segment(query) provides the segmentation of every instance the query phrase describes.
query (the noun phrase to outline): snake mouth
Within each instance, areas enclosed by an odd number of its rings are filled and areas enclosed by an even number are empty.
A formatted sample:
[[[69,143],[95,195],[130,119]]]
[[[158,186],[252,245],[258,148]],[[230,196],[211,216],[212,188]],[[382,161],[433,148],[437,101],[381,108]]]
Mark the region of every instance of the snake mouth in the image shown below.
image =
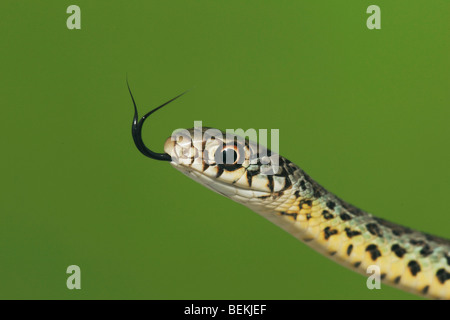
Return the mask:
[[[269,199],[273,193],[265,188],[255,187],[255,185],[249,186],[247,182],[247,172],[245,169],[236,182],[230,182],[210,176],[201,171],[201,169],[171,161],[170,164],[176,169],[188,177],[209,189],[215,192],[242,204],[248,205],[249,201],[251,202],[262,199]]]
[[[177,142],[170,138],[165,141],[164,151],[171,156],[170,164],[176,169],[192,179],[212,190],[227,197],[231,197],[237,194],[248,197],[251,192],[255,193],[259,196],[265,196],[270,195],[270,191],[256,183],[250,184],[248,176],[253,176],[248,172],[247,168],[243,166],[238,170],[230,171],[222,170],[216,166],[209,166],[206,170],[203,161],[193,161],[194,159],[187,156],[175,148]]]
[[[193,180],[201,184],[207,188],[226,197],[238,202],[243,202],[236,199],[237,196],[242,200],[248,201],[253,198],[258,197],[265,197],[270,196],[270,192],[255,189],[251,187],[244,187],[234,183],[229,183],[225,181],[211,177],[196,169],[195,168],[186,166],[173,161],[169,163],[176,169]]]

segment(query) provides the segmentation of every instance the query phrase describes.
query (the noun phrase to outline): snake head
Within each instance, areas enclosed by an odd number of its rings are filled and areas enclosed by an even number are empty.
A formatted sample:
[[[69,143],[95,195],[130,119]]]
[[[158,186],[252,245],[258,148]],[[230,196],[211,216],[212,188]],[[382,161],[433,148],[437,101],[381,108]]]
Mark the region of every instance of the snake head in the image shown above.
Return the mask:
[[[176,132],[165,141],[164,152],[170,156],[173,167],[200,183],[213,190],[236,201],[241,202],[257,197],[266,197],[283,191],[291,186],[290,171],[286,166],[286,160],[277,154],[262,146],[236,135],[225,133],[217,129],[209,128],[194,128]]]
[[[186,129],[174,132],[166,141],[164,147],[164,153],[154,152],[145,145],[142,139],[142,127],[147,118],[158,110],[180,97],[183,93],[148,112],[139,120],[137,107],[127,80],[128,89],[134,106],[134,116],[132,126],[132,135],[135,145],[142,154],[155,160],[168,161],[177,169],[191,178],[216,192],[248,206],[262,203],[261,199],[268,200],[263,203],[267,207],[267,201],[279,199],[289,188],[293,192],[292,181],[298,181],[299,170],[294,164],[263,146],[237,135],[223,132],[217,129],[209,128],[198,128]]]

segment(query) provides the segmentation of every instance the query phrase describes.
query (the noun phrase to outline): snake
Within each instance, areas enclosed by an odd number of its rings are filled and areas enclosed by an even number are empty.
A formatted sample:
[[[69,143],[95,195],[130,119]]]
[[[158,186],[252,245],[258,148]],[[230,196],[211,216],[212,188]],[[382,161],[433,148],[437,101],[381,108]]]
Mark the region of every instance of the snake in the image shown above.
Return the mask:
[[[354,271],[367,276],[368,267],[376,266],[379,271],[380,282],[429,299],[450,299],[450,240],[412,229],[389,221],[362,210],[338,197],[324,188],[294,163],[259,144],[248,139],[211,128],[197,127],[173,133],[164,143],[164,153],[158,153],[149,149],[142,140],[142,127],[146,119],[154,112],[183,95],[183,93],[152,110],[139,119],[136,103],[127,80],[127,85],[134,107],[134,116],[132,124],[132,135],[135,145],[142,154],[152,159],[169,162],[174,168],[206,187],[224,196],[249,208],[321,254]]]

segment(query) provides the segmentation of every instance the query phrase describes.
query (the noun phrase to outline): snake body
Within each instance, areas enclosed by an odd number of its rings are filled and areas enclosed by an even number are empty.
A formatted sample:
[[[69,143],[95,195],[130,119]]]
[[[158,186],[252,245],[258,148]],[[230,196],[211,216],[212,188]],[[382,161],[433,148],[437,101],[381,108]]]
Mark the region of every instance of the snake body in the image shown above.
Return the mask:
[[[214,130],[222,135],[210,133],[211,129],[203,128],[194,128],[177,134],[167,139],[163,150],[171,157],[172,166],[203,185],[231,199],[248,207],[317,251],[343,265],[367,276],[367,268],[372,265],[379,266],[380,277],[383,282],[407,291],[430,298],[441,299],[450,299],[450,240],[420,232],[376,217],[342,200],[321,186],[311,178],[299,167],[287,159],[278,155],[278,166],[273,166],[273,155],[270,151],[255,143]],[[232,161],[225,161],[221,164],[219,160],[229,153],[233,153]],[[272,167],[277,168],[269,172]]]

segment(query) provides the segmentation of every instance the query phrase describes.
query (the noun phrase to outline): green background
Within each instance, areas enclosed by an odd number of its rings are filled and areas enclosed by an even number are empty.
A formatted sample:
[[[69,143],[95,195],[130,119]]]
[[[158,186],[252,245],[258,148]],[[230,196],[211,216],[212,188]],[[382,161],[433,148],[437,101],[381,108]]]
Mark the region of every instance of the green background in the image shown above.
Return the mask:
[[[365,278],[325,258],[248,209],[204,188],[173,169],[168,163],[153,161],[139,154],[131,139],[132,104],[124,82],[127,74],[141,113],[188,89],[194,89],[150,120],[144,130],[144,140],[158,152],[174,129],[193,127],[193,120],[202,120],[204,125],[219,128],[280,128],[280,153],[303,168],[322,185],[344,199],[383,218],[444,237],[450,237],[448,218],[448,193],[450,189],[449,116],[449,1],[209,1],[77,1],[2,1],[0,5],[1,69],[0,86],[1,112],[0,299],[62,299],[416,299],[412,295],[384,285],[381,290],[367,290]],[[73,264],[81,266],[82,290],[66,289],[66,267]],[[381,6],[382,30],[368,30],[366,8],[373,3]],[[67,7],[73,3],[81,6],[81,30],[66,29]]]

